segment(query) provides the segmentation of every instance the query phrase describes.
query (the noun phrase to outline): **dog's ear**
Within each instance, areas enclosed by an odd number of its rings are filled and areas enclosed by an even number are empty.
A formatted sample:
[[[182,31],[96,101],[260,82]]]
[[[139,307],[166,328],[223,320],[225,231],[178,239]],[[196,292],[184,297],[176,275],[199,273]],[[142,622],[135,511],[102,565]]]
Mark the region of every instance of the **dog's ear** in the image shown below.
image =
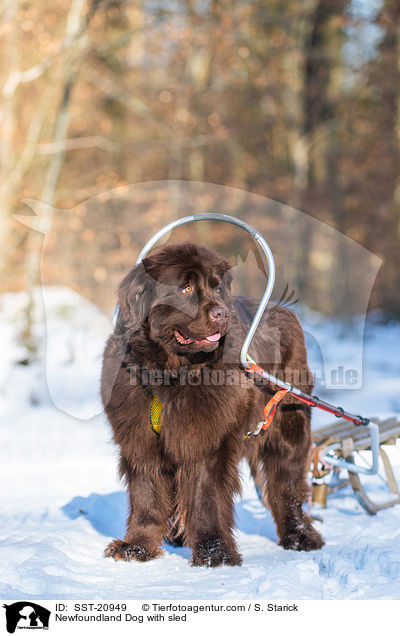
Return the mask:
[[[137,331],[146,319],[149,311],[154,289],[155,281],[146,271],[142,263],[136,266],[125,276],[120,285],[118,291],[119,312],[117,322],[117,331],[126,330]]]

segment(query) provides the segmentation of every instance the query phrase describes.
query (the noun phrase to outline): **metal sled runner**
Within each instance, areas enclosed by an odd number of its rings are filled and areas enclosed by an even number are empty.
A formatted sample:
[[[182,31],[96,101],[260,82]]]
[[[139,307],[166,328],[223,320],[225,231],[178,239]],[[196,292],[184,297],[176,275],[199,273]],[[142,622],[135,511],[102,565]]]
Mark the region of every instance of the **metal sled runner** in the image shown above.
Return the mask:
[[[349,479],[344,481],[351,484],[359,502],[371,514],[400,502],[399,492],[388,456],[380,445],[395,441],[400,435],[400,421],[393,419],[380,422],[347,412],[341,407],[334,406],[314,396],[307,395],[292,385],[279,379],[262,369],[248,354],[249,348],[272,293],[275,280],[275,263],[270,247],[261,234],[248,224],[241,220],[224,214],[214,213],[202,213],[181,218],[167,225],[156,233],[146,244],[140,253],[136,264],[140,263],[155,244],[164,236],[177,227],[192,222],[211,220],[227,222],[246,230],[256,241],[263,251],[268,264],[268,280],[266,288],[242,346],[240,354],[240,362],[246,372],[259,375],[274,385],[280,387],[282,394],[289,393],[306,405],[324,410],[340,418],[336,423],[318,431],[314,435],[316,450],[314,457],[314,481],[318,482],[331,471],[338,486],[340,470],[346,469]],[[374,503],[368,497],[361,483],[360,475],[369,476],[379,474],[379,458],[381,458],[385,469],[388,487],[392,494],[391,498],[379,503]],[[361,465],[355,461],[355,453],[370,448],[372,455],[372,461],[370,466]],[[265,414],[266,420],[260,423],[253,434],[257,434],[271,422],[271,413]],[[317,468],[320,463],[322,468]]]

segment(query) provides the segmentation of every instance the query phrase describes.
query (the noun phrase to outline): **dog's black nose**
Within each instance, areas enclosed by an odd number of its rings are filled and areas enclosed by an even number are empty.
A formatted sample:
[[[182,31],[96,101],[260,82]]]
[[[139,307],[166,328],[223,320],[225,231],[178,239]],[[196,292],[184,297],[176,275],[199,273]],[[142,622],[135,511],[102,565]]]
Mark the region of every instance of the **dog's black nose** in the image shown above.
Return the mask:
[[[214,306],[209,312],[210,319],[214,322],[218,324],[221,324],[225,322],[229,317],[229,311],[225,308],[221,306]]]

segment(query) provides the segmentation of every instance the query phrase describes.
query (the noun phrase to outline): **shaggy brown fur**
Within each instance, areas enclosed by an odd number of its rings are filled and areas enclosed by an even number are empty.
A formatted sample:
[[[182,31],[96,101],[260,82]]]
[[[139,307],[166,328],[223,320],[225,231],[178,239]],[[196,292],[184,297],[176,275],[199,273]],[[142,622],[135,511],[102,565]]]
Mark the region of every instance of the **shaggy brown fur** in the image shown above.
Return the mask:
[[[238,363],[240,348],[257,303],[242,297],[234,299],[230,293],[231,276],[228,263],[213,251],[187,242],[161,248],[128,273],[119,287],[120,312],[114,332],[108,340],[104,355],[102,379],[102,399],[120,451],[120,472],[126,481],[130,498],[130,511],[124,540],[115,539],[107,548],[105,554],[116,559],[145,561],[160,556],[162,539],[192,547],[192,565],[239,565],[241,560],[232,535],[234,524],[233,496],[241,490],[237,464],[243,456],[247,459],[254,479],[274,517],[281,545],[286,549],[311,550],[321,548],[323,541],[301,508],[308,492],[305,477],[310,445],[310,411],[287,395],[278,407],[273,423],[267,432],[244,439],[245,433],[254,429],[263,416],[263,407],[278,388],[244,373]],[[296,384],[307,393],[312,389],[312,377],[308,369],[302,328],[294,314],[281,306],[272,306],[262,320],[250,353],[265,369]],[[152,428],[150,414],[154,393],[162,403],[162,430],[158,435]]]

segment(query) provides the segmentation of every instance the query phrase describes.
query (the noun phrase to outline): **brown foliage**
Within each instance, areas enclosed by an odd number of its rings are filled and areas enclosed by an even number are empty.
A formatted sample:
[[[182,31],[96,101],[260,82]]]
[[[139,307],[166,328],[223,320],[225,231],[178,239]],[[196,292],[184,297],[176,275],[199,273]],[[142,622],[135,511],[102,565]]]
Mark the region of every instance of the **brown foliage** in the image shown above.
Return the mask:
[[[206,13],[202,3],[179,1],[174,9],[165,3],[147,5],[120,1],[83,2],[75,23],[67,23],[72,7],[79,2],[23,2],[4,12],[1,27],[3,109],[2,132],[2,202],[1,235],[6,243],[4,288],[24,287],[23,267],[30,249],[26,242],[26,229],[9,219],[12,212],[21,210],[21,198],[42,199],[55,156],[61,157],[59,174],[54,171],[54,205],[69,209],[99,192],[125,184],[161,179],[191,179],[234,186],[287,202],[344,232],[385,260],[370,303],[388,315],[400,315],[400,305],[397,276],[399,269],[399,63],[399,25],[398,2],[387,0],[377,15],[357,16],[350,1],[312,0],[306,3],[272,0],[255,2],[212,2]],[[116,250],[122,249],[123,265],[128,266],[129,229],[118,223],[114,232],[98,250],[110,252],[112,262],[117,262]],[[357,64],[346,46],[356,41],[360,28],[380,27],[380,38],[372,51],[363,50]],[[61,104],[68,92],[66,139],[56,139]],[[59,266],[70,270],[70,279],[76,279],[76,254],[64,255],[61,245]],[[148,234],[159,228],[157,212],[148,221]],[[302,268],[309,265],[310,244],[305,246]],[[70,226],[71,239],[81,230],[75,221]],[[91,271],[81,283],[89,286]],[[94,249],[89,236],[80,237]],[[298,279],[300,291],[308,282]]]

